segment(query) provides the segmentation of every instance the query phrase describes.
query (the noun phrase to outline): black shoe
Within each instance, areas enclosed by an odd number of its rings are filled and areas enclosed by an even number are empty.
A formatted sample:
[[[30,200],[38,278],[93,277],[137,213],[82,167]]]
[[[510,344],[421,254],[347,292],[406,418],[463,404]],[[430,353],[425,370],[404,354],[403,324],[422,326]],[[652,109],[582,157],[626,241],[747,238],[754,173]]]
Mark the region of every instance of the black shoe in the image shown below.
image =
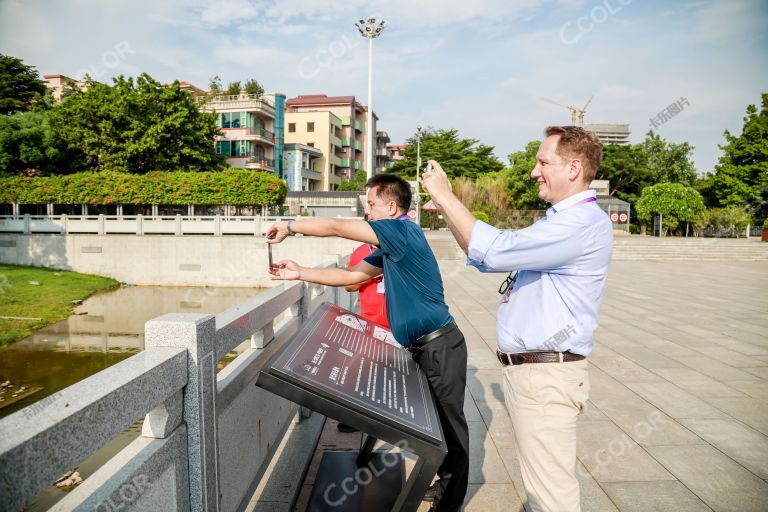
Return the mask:
[[[434,502],[436,496],[437,488],[437,484],[433,483],[427,490],[424,495],[424,496],[421,501]]]
[[[355,428],[349,425],[342,423],[338,423],[337,427],[337,431],[343,433],[349,433],[358,432],[358,429]]]

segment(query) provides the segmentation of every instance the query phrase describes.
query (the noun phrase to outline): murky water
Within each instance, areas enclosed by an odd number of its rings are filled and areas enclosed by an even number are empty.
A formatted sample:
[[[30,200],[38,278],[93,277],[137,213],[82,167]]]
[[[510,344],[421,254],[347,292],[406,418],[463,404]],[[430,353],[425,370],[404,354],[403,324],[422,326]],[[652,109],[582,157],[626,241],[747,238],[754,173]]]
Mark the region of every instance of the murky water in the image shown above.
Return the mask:
[[[167,313],[178,312],[209,314],[220,313],[258,294],[263,289],[253,288],[146,287],[126,287],[91,297],[75,310],[76,314],[64,321],[48,326],[26,339],[0,350],[0,417],[4,417],[39,401],[144,349],[144,322]],[[140,420],[79,465],[78,470],[84,479],[140,434],[141,424]],[[53,487],[39,496],[28,510],[46,510],[65,493]]]

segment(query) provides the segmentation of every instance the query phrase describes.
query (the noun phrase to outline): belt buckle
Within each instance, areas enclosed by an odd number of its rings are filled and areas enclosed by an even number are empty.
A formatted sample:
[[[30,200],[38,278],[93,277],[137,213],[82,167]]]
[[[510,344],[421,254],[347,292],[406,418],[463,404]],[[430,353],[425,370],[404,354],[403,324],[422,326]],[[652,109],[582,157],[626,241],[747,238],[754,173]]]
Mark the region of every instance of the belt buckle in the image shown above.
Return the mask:
[[[525,359],[522,354],[512,353],[505,353],[498,350],[497,355],[499,360],[502,364],[511,365],[520,365],[524,363]]]

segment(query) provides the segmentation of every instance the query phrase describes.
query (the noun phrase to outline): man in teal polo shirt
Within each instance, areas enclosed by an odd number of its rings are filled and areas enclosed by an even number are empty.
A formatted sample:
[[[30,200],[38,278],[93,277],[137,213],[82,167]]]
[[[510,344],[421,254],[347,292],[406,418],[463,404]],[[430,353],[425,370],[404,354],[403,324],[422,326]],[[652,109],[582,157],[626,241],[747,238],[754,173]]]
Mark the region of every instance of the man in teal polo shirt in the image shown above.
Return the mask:
[[[469,462],[468,456],[469,444],[468,428],[463,408],[466,379],[467,351],[463,335],[456,325],[445,304],[442,281],[436,260],[419,226],[407,220],[406,212],[411,205],[411,189],[407,182],[393,174],[376,175],[368,181],[367,206],[368,221],[331,218],[318,218],[277,223],[267,233],[267,243],[277,243],[296,233],[313,236],[336,236],[372,244],[379,249],[358,264],[348,269],[338,268],[327,269],[305,268],[289,260],[279,261],[270,278],[278,280],[301,280],[331,286],[347,286],[367,281],[384,273],[388,321],[396,340],[408,349],[427,377],[435,400],[448,450],[446,457],[438,470],[439,479],[434,488],[435,496],[431,511],[460,511],[467,491]]]

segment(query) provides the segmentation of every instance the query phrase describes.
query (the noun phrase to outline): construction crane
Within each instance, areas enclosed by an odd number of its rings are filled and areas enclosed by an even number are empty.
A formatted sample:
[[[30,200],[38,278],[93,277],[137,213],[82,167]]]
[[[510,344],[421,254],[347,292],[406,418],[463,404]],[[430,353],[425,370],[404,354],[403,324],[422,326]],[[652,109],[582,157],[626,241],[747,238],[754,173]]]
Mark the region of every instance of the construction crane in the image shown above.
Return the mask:
[[[594,96],[591,96],[587,101],[582,108],[575,107],[575,106],[562,103],[551,99],[545,98],[539,98],[542,100],[565,108],[571,111],[572,126],[584,127],[584,118],[587,108],[591,102]],[[578,118],[578,124],[576,123]]]

